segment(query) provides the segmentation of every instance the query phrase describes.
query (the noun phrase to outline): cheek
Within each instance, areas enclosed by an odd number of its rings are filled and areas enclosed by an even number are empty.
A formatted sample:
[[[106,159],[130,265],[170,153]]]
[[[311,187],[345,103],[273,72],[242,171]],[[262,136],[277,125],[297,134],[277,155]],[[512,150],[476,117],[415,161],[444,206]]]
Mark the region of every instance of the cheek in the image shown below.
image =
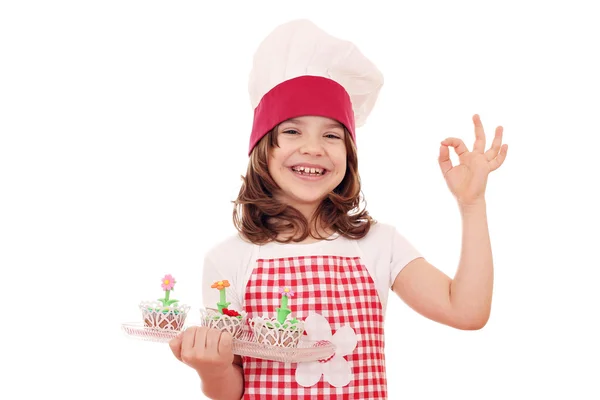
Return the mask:
[[[285,168],[285,165],[290,156],[290,152],[289,151],[285,151],[285,149],[277,149],[280,150],[274,153],[272,159],[273,167],[280,170]]]
[[[274,175],[279,176],[284,168],[284,164],[285,158],[283,154],[279,151],[280,152],[274,152],[268,161],[268,168],[269,172],[272,176]]]
[[[338,176],[341,180],[345,175],[347,170],[347,166],[346,161],[344,158],[338,165]]]
[[[345,151],[344,153],[337,154],[333,160],[334,164],[336,168],[340,174],[344,174],[347,167],[347,159]]]

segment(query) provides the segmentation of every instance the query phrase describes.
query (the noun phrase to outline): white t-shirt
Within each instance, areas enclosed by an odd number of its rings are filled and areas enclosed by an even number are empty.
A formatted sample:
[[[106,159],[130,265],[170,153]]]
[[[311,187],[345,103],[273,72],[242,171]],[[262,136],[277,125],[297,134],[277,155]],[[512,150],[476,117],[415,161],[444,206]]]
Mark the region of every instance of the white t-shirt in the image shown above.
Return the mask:
[[[231,303],[230,308],[237,310],[243,310],[245,290],[258,258],[273,258],[316,255],[331,255],[355,257],[359,256],[375,283],[385,315],[388,295],[396,277],[407,264],[421,255],[412,244],[391,225],[377,222],[371,228],[368,234],[363,239],[351,240],[337,234],[332,235],[331,239],[305,244],[284,244],[273,242],[263,245],[255,245],[244,240],[238,235],[233,235],[210,249],[205,256],[203,272],[203,303],[206,308],[215,308],[219,298],[218,290],[211,290],[210,285],[217,281],[228,280],[231,286],[226,289],[227,301]]]

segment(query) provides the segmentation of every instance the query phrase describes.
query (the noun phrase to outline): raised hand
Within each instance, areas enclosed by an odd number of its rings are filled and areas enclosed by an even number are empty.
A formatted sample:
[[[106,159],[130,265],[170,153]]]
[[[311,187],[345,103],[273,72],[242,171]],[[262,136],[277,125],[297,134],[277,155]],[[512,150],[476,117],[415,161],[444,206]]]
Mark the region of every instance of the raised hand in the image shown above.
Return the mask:
[[[489,173],[500,167],[506,158],[508,145],[502,143],[503,128],[498,125],[491,147],[485,152],[486,139],[484,131],[479,115],[475,114],[473,120],[475,131],[475,139],[473,150],[469,151],[461,139],[451,137],[442,141],[438,161],[448,187],[461,206],[470,206],[484,201],[485,191]],[[459,158],[459,164],[453,167],[448,148],[453,147]]]

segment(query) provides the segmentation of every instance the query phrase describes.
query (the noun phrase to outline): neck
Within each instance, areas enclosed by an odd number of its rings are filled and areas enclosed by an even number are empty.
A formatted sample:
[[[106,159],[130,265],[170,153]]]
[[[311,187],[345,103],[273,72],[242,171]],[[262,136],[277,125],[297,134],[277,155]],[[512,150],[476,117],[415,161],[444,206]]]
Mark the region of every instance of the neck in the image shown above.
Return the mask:
[[[293,205],[293,207],[299,211],[306,219],[306,220],[310,222],[313,217],[313,216],[316,211],[317,207],[313,205]]]
[[[301,212],[308,222],[310,232],[309,236],[300,242],[298,243],[306,243],[315,242],[319,240],[312,236],[321,237],[327,237],[331,235],[334,231],[328,227],[324,227],[320,221],[318,221],[315,228],[314,220],[312,222],[313,215],[316,210],[315,208],[301,207],[294,206],[297,210]],[[294,232],[290,231],[279,232],[278,239],[285,240],[294,235]]]

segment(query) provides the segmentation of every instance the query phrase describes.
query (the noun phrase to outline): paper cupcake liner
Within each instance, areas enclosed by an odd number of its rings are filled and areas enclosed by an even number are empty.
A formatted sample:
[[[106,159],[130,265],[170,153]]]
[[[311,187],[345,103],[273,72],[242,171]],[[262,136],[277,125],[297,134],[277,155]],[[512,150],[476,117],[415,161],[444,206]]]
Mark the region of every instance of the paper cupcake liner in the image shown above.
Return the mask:
[[[165,308],[161,302],[155,301],[146,301],[139,304],[145,326],[155,328],[178,331],[182,329],[184,325],[190,307],[186,305],[178,305],[174,304]]]
[[[279,323],[277,319],[264,318],[260,317],[250,319],[252,320],[248,321],[254,335],[255,340],[259,343],[271,346],[282,347],[296,347],[304,332],[304,323],[301,321],[292,324],[290,320],[285,321],[283,325]]]
[[[240,312],[241,318],[229,316],[221,313],[214,309],[200,309],[201,317],[201,326],[229,332],[234,337],[238,336],[245,320],[245,312]]]

